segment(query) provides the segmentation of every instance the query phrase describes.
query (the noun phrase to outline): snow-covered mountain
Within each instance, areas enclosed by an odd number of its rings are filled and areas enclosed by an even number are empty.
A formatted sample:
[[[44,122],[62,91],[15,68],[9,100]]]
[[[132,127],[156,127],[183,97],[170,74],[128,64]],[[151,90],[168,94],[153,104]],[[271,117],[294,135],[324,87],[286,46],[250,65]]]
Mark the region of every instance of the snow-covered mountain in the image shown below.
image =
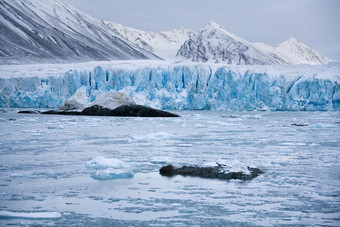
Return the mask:
[[[0,64],[48,62],[61,62],[99,60],[134,59],[140,59],[159,58],[153,54],[142,49],[123,38],[112,30],[103,22],[91,17],[72,7],[58,0],[11,0],[9,1],[0,1]]]
[[[177,54],[177,55],[196,62],[212,62],[216,63],[221,62],[225,62],[229,64],[244,65],[251,65],[258,64],[263,65],[278,64],[282,65],[291,64],[309,64],[313,65],[318,64],[326,64],[332,61],[319,53],[300,42],[292,38],[274,47],[261,43],[252,43],[245,40],[230,32],[215,22],[210,22],[209,24],[201,29],[193,36],[182,45]]]
[[[182,27],[170,31],[160,32],[153,32],[140,30],[124,26],[120,24],[113,22],[105,22],[110,28],[126,39],[140,47],[151,52],[164,59],[171,59],[175,57],[178,50],[184,42],[190,38],[194,33],[192,30]]]
[[[104,60],[151,59],[160,59],[171,60],[177,57],[191,60],[197,62],[211,62],[215,63],[222,62],[229,64],[243,65],[298,64],[326,64],[332,61],[293,38],[276,46],[271,46],[261,43],[251,43],[233,34],[216,23],[211,22],[196,33],[183,27],[164,32],[152,32],[135,29],[113,22],[100,21],[58,0],[0,0],[0,64],[56,63],[93,61]]]
[[[270,53],[274,53],[278,55],[283,59],[290,64],[309,64],[314,65],[323,64],[327,64],[332,61],[315,50],[307,46],[300,41],[294,38],[291,38],[285,41],[280,44],[275,46],[271,46],[263,43],[252,43],[257,47]]]

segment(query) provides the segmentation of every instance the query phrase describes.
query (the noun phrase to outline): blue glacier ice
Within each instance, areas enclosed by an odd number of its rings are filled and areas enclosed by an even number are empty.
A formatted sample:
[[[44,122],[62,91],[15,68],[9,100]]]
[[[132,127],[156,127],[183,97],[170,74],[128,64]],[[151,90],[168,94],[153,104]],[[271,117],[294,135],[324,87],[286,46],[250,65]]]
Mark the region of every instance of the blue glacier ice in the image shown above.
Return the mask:
[[[0,107],[10,107],[57,108],[80,88],[85,89],[87,98],[90,102],[95,100],[98,96],[108,92],[122,91],[133,98],[137,104],[145,105],[157,108],[171,110],[258,110],[289,111],[340,110],[340,65],[336,63],[322,66],[233,66],[180,63],[165,64],[151,65],[143,64],[131,66],[122,64],[96,66],[91,68],[70,68],[51,75],[31,72],[29,75],[16,72],[14,76],[5,75],[8,71],[0,73]]]

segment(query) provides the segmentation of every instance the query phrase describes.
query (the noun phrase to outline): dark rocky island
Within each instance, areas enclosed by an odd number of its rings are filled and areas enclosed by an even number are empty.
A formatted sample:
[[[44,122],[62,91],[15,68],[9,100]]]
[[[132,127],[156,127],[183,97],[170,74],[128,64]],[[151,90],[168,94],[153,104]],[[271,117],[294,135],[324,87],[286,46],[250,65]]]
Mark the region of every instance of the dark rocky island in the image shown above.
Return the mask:
[[[162,176],[166,176],[170,177],[176,175],[189,176],[193,176],[205,178],[221,179],[226,180],[233,180],[231,179],[240,180],[250,180],[264,173],[264,172],[257,168],[255,168],[247,167],[250,173],[226,171],[226,166],[221,164],[218,164],[218,166],[210,167],[187,166],[184,166],[177,168],[171,165],[164,166],[160,169],[160,173]]]
[[[172,113],[140,105],[122,105],[114,109],[110,109],[99,105],[94,105],[81,110],[83,111],[61,110],[51,110],[39,113],[43,114],[64,115],[75,115],[96,116],[108,116],[131,117],[179,117],[179,115]],[[18,113],[30,113],[27,111],[21,111]]]

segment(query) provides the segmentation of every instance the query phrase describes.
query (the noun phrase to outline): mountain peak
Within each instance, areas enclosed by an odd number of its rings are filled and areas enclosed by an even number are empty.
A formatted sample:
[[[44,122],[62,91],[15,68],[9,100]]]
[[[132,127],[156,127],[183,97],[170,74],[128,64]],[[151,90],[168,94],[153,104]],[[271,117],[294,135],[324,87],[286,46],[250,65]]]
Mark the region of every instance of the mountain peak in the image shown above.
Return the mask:
[[[293,37],[290,38],[286,41],[291,42],[297,43],[295,42],[300,42],[300,41]]]
[[[221,25],[213,21],[210,21],[208,25],[208,26],[218,29],[224,29]]]
[[[279,46],[282,45],[299,45],[303,44],[302,42],[293,37],[290,38],[283,42],[279,44]]]
[[[213,30],[223,31],[225,33],[230,33],[229,31],[219,24],[213,21],[210,21],[207,25],[201,28],[200,31],[215,31]]]
[[[332,60],[327,58],[315,50],[309,47],[300,41],[295,38],[289,38],[289,39],[285,41],[274,47],[275,51],[277,51],[280,55],[281,56],[286,59],[293,64],[313,64],[311,65],[320,64],[327,64],[331,62]]]

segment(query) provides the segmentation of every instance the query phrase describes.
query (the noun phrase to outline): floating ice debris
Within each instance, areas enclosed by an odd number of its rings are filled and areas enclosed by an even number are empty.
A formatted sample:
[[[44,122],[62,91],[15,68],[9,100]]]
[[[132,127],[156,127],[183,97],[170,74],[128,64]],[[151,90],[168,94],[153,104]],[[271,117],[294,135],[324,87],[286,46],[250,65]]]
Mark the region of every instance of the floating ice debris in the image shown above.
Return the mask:
[[[150,162],[154,164],[166,164],[172,161],[171,160],[170,158],[166,156],[161,156],[163,157],[157,156],[159,157],[153,157]]]
[[[170,133],[162,132],[158,132],[156,133],[152,133],[141,135],[133,135],[131,141],[135,140],[138,141],[161,141],[173,139],[175,138],[175,135]]]
[[[109,168],[111,169],[101,170],[97,171],[97,172],[92,174],[91,177],[95,179],[102,180],[116,179],[129,178],[133,178],[134,176],[132,170],[116,169]]]
[[[61,218],[61,213],[57,212],[18,212],[4,211],[0,211],[0,217],[1,219],[8,218],[14,218],[33,219],[54,219]]]
[[[99,156],[94,159],[90,161],[85,164],[88,169],[92,169],[99,170],[94,173],[91,174],[91,177],[95,179],[102,180],[114,179],[127,178],[131,178],[134,176],[131,165],[125,162],[115,158],[108,159],[101,156]]]

